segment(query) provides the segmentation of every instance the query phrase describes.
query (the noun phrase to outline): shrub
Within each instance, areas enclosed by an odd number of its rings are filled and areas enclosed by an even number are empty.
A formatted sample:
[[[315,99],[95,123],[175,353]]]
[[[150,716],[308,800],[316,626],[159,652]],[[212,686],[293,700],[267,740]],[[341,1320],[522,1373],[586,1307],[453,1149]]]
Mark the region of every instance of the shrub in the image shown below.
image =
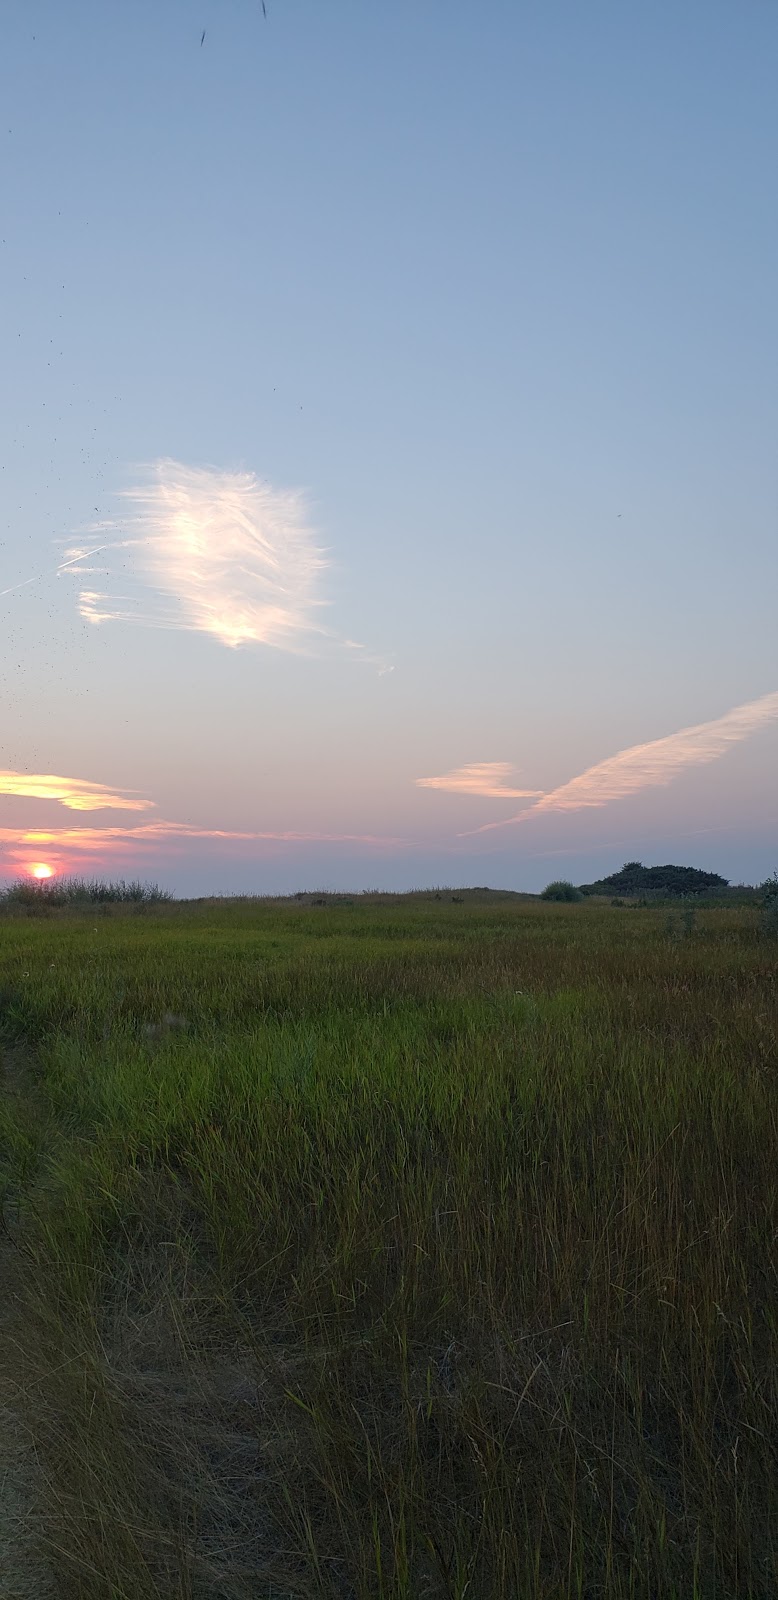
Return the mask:
[[[64,877],[40,882],[28,879],[17,880],[0,893],[0,905],[29,907],[34,910],[80,904],[89,905],[111,903],[151,904],[172,900],[172,895],[155,884],[121,880],[111,882],[74,877]]]
[[[769,935],[778,937],[778,873],[774,873],[760,885],[760,891],[762,896],[763,924],[764,931]]]
[[[563,902],[576,902],[584,899],[581,891],[568,880],[555,880],[548,884],[542,892],[540,898],[550,901]]]

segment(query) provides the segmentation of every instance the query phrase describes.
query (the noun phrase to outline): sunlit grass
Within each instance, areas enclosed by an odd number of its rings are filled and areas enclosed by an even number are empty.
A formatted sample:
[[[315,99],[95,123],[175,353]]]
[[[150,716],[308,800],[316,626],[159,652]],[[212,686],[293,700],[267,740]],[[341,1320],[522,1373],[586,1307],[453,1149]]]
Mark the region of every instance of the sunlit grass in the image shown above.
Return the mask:
[[[63,1593],[81,1596],[332,1596],[362,1600],[517,1597],[760,1597],[776,1593],[776,1066],[775,951],[753,911],[703,909],[680,937],[664,911],[480,900],[454,904],[449,896],[382,903],[223,903],[60,912],[1,924],[4,1032],[35,1044],[38,1086],[24,1102],[5,1106],[8,1183],[28,1196],[29,1362]]]

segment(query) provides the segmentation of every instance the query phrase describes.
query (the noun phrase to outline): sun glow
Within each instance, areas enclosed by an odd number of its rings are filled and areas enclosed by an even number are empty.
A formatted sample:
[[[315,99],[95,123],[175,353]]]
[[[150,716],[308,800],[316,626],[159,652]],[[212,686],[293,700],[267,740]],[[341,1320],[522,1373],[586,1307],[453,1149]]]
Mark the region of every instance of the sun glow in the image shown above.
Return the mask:
[[[47,864],[43,863],[34,863],[29,867],[29,871],[32,877],[40,881],[48,879],[54,876],[54,868]]]

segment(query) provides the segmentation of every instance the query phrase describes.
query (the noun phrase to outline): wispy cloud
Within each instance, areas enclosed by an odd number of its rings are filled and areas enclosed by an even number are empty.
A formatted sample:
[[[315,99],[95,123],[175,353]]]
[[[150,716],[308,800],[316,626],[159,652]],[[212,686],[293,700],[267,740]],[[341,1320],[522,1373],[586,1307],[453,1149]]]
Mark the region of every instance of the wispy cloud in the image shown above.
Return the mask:
[[[543,791],[512,788],[509,781],[514,770],[510,763],[493,762],[489,763],[474,763],[455,769],[443,775],[415,779],[416,786],[452,793],[487,798],[509,799],[514,798],[533,798],[542,795]]]
[[[650,787],[667,786],[680,773],[689,768],[710,763],[726,753],[728,749],[778,718],[778,692],[773,692],[731,710],[716,720],[688,727],[665,737],[628,748],[593,766],[563,785],[545,794],[531,807],[512,817],[487,824],[460,837],[469,836],[522,822],[541,813],[574,811],[601,807]]]
[[[0,872],[5,867],[30,870],[44,859],[57,872],[68,872],[74,865],[153,855],[163,856],[202,842],[224,846],[269,845],[350,845],[380,850],[406,846],[411,842],[399,837],[366,833],[284,829],[221,829],[156,817],[141,822],[120,824],[17,827],[0,826]],[[86,780],[0,771],[0,796],[54,801],[73,811],[90,812],[104,809],[146,811],[154,808],[154,801]]]
[[[312,529],[304,495],[298,490],[280,490],[260,481],[254,473],[220,471],[163,459],[148,467],[139,485],[122,493],[131,510],[125,523],[98,525],[110,551],[109,580],[112,591],[119,580],[123,594],[84,587],[80,595],[80,615],[94,623],[119,621],[206,633],[230,647],[255,643],[297,653],[319,653],[327,647],[348,650],[386,670],[385,664],[365,655],[363,645],[339,637],[322,622],[321,575],[330,564]]]
[[[94,548],[84,550],[74,547],[69,551],[67,559],[59,563],[55,567],[46,569],[16,583],[0,591],[0,599],[17,590],[74,567],[89,557],[102,553],[106,546],[101,545]],[[81,572],[97,570],[81,567]]]
[[[84,863],[161,853],[201,841],[224,845],[269,844],[342,844],[374,848],[393,848],[405,845],[409,842],[397,837],[365,834],[286,830],[234,830],[214,829],[160,819],[134,826],[76,827],[41,829],[0,828],[0,852],[11,868],[29,867],[33,854],[38,861],[44,858],[61,873]]]
[[[73,811],[94,811],[106,809],[132,811],[145,811],[153,808],[154,802],[148,799],[135,797],[131,793],[118,792],[98,783],[49,774],[41,775],[6,771],[0,771],[0,795],[15,796],[55,801]]]

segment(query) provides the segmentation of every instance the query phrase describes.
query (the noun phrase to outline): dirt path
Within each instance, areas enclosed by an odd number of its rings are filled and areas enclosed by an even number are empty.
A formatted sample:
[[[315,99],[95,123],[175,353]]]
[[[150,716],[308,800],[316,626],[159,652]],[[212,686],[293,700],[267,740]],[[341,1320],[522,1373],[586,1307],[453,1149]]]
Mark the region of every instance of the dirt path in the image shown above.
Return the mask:
[[[35,1451],[33,1422],[24,1382],[24,1321],[23,1306],[24,1258],[19,1245],[21,1222],[13,1197],[4,1207],[0,1240],[0,1600],[54,1600],[56,1589],[51,1569],[40,1548],[40,1529],[43,1498],[41,1476]],[[3,1047],[0,1093],[5,1096],[26,1094],[24,1053]]]

